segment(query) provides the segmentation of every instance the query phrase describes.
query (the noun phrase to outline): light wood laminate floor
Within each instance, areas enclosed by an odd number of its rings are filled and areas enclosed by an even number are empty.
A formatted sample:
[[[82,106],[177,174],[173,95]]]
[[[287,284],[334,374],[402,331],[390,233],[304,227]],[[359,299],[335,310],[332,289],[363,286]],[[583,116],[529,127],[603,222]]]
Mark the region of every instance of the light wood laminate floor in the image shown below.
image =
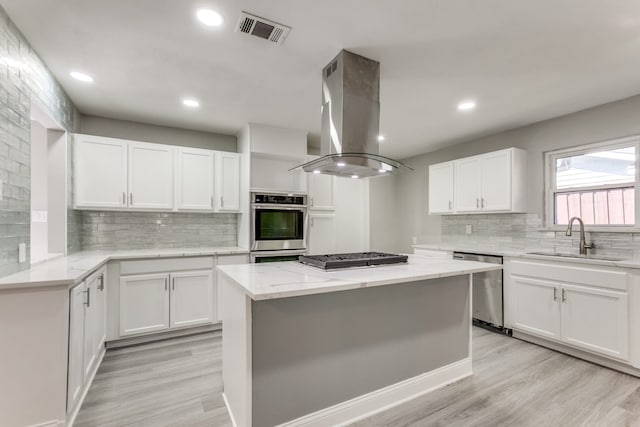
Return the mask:
[[[640,426],[640,379],[586,362],[528,343],[474,328],[474,376],[356,423],[352,427],[377,426],[536,426],[600,426],[605,427]],[[75,426],[231,426],[221,395],[221,334],[217,332],[115,350],[109,350],[78,416]]]

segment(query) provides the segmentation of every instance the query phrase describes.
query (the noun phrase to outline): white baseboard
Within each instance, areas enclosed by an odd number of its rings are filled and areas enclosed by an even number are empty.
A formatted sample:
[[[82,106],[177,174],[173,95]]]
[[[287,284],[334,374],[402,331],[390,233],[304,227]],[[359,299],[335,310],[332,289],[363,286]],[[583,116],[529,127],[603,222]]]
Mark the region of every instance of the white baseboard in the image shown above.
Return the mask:
[[[31,425],[28,427],[64,427],[65,423],[64,421],[54,420],[50,421],[49,421],[42,423]]]
[[[560,343],[531,335],[517,330],[513,330],[513,337],[525,341],[560,352],[597,364],[640,378],[640,370],[630,364],[608,358],[608,357],[598,355]]]
[[[408,401],[442,387],[472,375],[472,359],[468,357],[457,362],[363,395],[279,425],[278,427],[289,427],[298,426],[313,427],[342,426],[360,420]]]
[[[230,417],[232,424],[233,427],[238,427],[236,422],[232,411],[226,397],[225,393],[223,392],[222,394],[223,400],[227,409],[227,411]]]

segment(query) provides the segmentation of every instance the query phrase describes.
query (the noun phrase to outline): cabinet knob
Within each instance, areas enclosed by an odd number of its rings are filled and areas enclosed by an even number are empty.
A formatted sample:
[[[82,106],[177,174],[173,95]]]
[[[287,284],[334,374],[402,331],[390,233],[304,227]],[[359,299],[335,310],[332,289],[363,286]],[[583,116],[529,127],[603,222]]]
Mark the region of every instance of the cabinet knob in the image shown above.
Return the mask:
[[[221,196],[221,207],[224,208],[224,198],[225,197]]]
[[[87,295],[86,301],[83,303],[88,307],[90,307],[90,292],[91,288],[88,287],[86,291],[83,292]]]
[[[484,208],[485,206],[485,202],[484,198],[481,198],[481,207]]]
[[[449,201],[448,206],[449,210],[453,209],[452,208],[452,203],[453,202]]]
[[[309,202],[310,202],[310,206],[313,207],[314,205],[314,198],[312,197],[310,197]]]
[[[122,192],[122,205],[124,206],[126,203],[126,193],[124,192]]]
[[[476,198],[476,207],[478,208],[481,206],[479,205],[480,201],[479,198]]]
[[[132,192],[130,192],[129,199],[130,206],[131,205],[133,205],[133,196]]]
[[[211,195],[210,200],[211,204],[211,208],[215,207],[214,206],[214,197],[215,196]]]
[[[566,295],[566,291],[563,287],[562,289],[562,302],[565,303],[566,303],[567,300]]]
[[[554,287],[553,290],[553,300],[554,302],[557,301],[557,288]]]

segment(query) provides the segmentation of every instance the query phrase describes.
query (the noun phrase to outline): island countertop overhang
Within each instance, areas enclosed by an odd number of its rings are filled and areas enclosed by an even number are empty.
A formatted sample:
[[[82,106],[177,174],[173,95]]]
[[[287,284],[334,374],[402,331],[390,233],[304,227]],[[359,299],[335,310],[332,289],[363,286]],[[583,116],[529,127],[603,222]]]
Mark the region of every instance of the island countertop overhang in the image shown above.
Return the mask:
[[[326,271],[293,261],[289,262],[256,264],[226,265],[217,267],[218,271],[243,290],[247,296],[256,301],[316,294],[354,289],[389,285],[497,270],[502,269],[502,265],[449,259],[437,259],[413,255],[409,255],[408,263],[402,264],[354,268]]]

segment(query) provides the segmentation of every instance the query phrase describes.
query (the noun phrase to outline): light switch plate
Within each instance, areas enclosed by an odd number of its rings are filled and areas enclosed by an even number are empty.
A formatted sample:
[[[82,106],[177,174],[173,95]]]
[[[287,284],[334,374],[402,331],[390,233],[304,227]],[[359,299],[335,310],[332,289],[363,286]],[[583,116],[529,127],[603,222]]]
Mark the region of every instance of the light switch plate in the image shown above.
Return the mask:
[[[26,260],[26,244],[24,243],[20,243],[18,249],[18,262],[20,263],[24,263]]]
[[[466,225],[466,227],[465,231],[467,235],[473,234],[472,233],[472,225]]]

